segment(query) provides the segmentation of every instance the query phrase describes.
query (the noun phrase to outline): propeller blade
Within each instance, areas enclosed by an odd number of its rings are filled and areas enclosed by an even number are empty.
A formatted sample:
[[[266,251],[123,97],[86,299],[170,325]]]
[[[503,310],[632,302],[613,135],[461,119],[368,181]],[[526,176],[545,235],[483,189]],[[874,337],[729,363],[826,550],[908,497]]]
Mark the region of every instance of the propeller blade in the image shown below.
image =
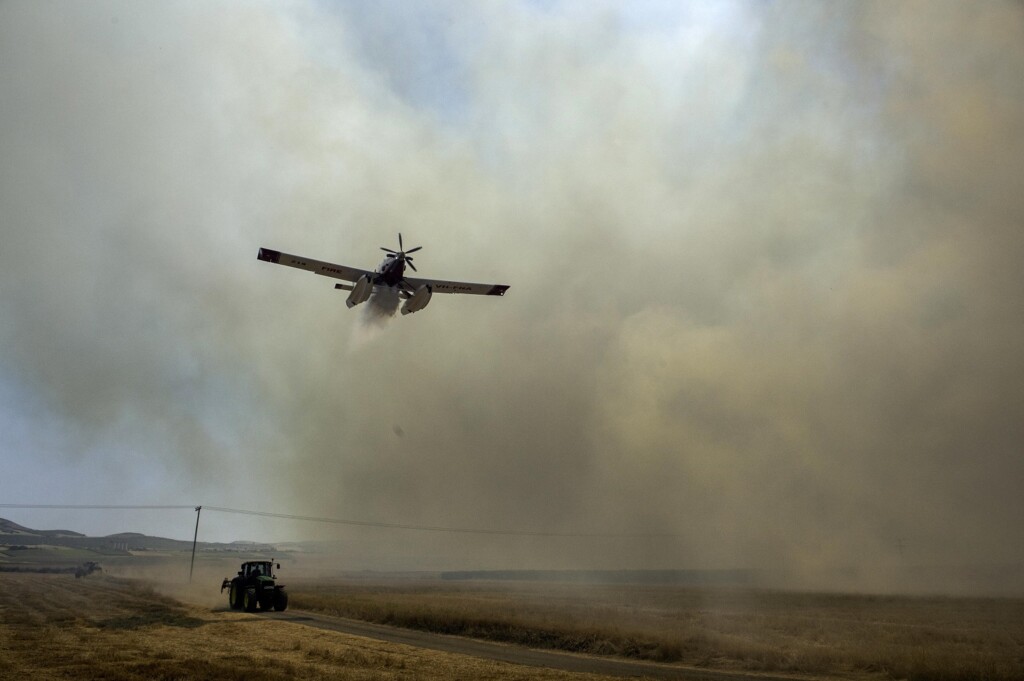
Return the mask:
[[[422,249],[422,246],[418,246],[407,251],[405,251],[405,253],[410,254]]]
[[[407,258],[406,261],[408,265],[413,269],[411,270],[418,272],[417,268],[415,266],[411,261],[411,259]]]
[[[397,251],[384,247],[380,247],[381,249],[382,250],[387,252],[391,254],[397,254]]]
[[[401,233],[398,234],[399,238],[400,250],[404,250],[403,244],[402,241],[402,237]]]

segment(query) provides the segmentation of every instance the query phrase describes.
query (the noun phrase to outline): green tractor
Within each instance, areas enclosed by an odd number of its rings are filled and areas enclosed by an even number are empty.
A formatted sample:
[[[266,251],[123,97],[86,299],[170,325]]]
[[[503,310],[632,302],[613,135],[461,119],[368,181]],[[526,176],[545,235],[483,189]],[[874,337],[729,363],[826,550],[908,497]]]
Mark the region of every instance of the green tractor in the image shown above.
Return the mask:
[[[225,588],[229,588],[229,604],[232,609],[243,609],[248,612],[273,609],[281,612],[287,608],[288,596],[283,585],[276,583],[276,577],[271,570],[276,565],[271,561],[248,561],[243,564],[235,577],[231,579],[224,578],[221,587],[221,593]],[[275,568],[281,569],[278,563]]]

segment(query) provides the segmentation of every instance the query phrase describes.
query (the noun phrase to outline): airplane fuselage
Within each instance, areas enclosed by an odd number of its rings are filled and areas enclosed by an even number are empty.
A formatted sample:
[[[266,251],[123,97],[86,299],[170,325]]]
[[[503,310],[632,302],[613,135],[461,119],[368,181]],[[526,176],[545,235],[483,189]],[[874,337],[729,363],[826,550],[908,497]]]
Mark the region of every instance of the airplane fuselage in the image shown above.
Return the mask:
[[[385,285],[391,287],[396,287],[401,283],[404,277],[405,269],[405,264],[404,259],[392,256],[388,256],[381,262],[376,271],[376,277],[374,277],[374,283],[378,285]]]

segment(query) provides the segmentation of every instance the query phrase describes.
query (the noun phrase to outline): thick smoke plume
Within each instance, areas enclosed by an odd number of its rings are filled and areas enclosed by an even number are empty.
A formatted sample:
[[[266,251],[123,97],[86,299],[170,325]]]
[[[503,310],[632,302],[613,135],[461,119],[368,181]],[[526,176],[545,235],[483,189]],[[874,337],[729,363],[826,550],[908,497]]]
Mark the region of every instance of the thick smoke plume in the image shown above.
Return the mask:
[[[5,259],[0,272],[0,411],[4,470],[22,480],[11,500],[201,503],[398,523],[494,529],[672,535],[672,539],[449,535],[268,522],[243,526],[210,518],[210,538],[272,540],[306,536],[341,539],[364,564],[412,567],[775,567],[803,574],[851,574],[875,586],[898,565],[1019,566],[995,588],[1020,588],[1024,415],[1024,13],[1020,3],[446,3],[407,3],[272,4],[7,3],[0,5],[0,214]],[[402,318],[347,308],[330,280],[255,260],[260,246],[372,269],[382,243],[399,231],[425,248],[416,256],[421,275],[512,284],[504,299],[436,295],[425,311]],[[82,518],[85,531],[142,529]],[[187,518],[163,532],[183,537],[191,528]]]

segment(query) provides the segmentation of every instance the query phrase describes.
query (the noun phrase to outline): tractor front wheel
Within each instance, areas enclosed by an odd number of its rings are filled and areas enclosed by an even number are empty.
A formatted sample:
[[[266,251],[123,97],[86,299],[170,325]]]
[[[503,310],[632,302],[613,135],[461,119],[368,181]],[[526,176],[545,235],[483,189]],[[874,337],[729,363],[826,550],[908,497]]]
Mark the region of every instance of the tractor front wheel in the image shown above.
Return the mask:
[[[243,596],[244,609],[248,612],[256,612],[258,603],[254,590],[246,589]]]
[[[274,596],[274,609],[278,611],[283,611],[287,609],[288,601],[288,594],[282,590],[276,590]]]

